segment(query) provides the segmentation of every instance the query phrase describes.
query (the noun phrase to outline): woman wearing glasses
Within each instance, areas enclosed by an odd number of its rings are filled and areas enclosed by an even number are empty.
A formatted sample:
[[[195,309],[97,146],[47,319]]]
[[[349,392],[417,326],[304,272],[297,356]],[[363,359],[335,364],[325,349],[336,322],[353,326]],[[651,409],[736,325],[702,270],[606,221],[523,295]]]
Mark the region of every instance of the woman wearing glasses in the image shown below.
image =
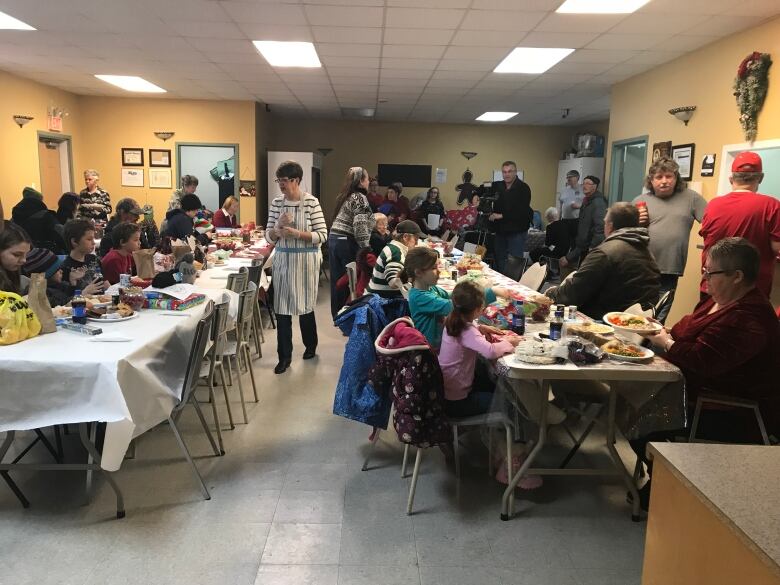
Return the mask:
[[[426,234],[439,236],[443,231],[443,222],[445,215],[444,207],[440,199],[439,188],[433,187],[428,190],[426,199],[421,205],[419,209],[419,214],[421,226]],[[433,220],[432,224],[429,220]]]
[[[700,393],[707,393],[757,401],[768,435],[780,436],[780,393],[776,390],[780,377],[780,324],[768,299],[756,286],[759,270],[759,252],[747,239],[731,237],[720,240],[709,250],[703,273],[709,296],[698,304],[693,313],[684,317],[669,331],[664,330],[648,339],[654,346],[665,351],[666,359],[678,366],[685,376],[687,397],[690,415]],[[722,442],[762,442],[754,411],[744,407],[703,412],[697,431],[697,437]],[[677,431],[653,434],[631,442],[638,455],[644,459],[646,442],[661,440],[681,433]],[[649,498],[649,484],[639,492],[644,506]]]
[[[270,207],[266,236],[275,246],[273,265],[274,309],[277,316],[277,351],[279,361],[273,372],[280,375],[290,367],[292,356],[292,315],[298,315],[301,333],[305,348],[303,359],[315,358],[318,339],[314,310],[317,300],[320,266],[320,246],[327,240],[327,228],[318,199],[300,188],[304,169],[295,161],[285,161],[277,169],[276,176],[282,196],[274,198]]]

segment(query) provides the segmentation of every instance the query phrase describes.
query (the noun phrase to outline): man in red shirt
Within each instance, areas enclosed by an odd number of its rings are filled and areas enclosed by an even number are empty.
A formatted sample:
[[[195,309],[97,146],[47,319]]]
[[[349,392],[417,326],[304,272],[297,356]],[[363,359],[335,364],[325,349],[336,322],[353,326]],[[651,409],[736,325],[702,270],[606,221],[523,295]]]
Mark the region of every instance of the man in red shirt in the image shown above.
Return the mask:
[[[764,177],[761,158],[757,153],[747,151],[738,154],[732,164],[732,174],[729,180],[733,190],[728,194],[712,199],[706,207],[700,233],[704,240],[704,250],[702,256],[702,266],[706,260],[708,250],[717,242],[728,237],[744,237],[757,247],[760,253],[760,268],[756,286],[769,298],[777,256],[780,251],[780,200],[770,196],[757,193],[758,188]],[[701,290],[706,293],[706,281],[702,280]]]

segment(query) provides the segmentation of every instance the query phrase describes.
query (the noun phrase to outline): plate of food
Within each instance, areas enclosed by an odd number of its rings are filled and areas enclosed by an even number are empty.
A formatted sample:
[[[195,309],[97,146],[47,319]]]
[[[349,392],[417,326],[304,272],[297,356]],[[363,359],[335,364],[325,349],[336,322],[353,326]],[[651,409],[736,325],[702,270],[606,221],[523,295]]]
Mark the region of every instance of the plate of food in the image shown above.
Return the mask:
[[[637,315],[623,312],[611,312],[604,315],[603,320],[605,323],[612,326],[616,329],[637,334],[651,334],[656,333],[662,330],[663,326],[657,321],[641,315]]]
[[[88,309],[87,316],[88,321],[107,323],[105,322],[117,322],[126,321],[137,317],[139,313],[133,309],[130,305],[120,302],[117,306],[115,312],[109,313],[107,310],[94,308],[92,309]]]
[[[568,322],[569,331],[573,334],[578,334],[582,332],[590,333],[598,335],[604,335],[614,333],[614,328],[609,325],[585,320],[585,321]]]
[[[624,342],[615,339],[603,345],[601,349],[611,358],[619,361],[638,362],[650,359],[654,356],[654,352],[647,348]]]

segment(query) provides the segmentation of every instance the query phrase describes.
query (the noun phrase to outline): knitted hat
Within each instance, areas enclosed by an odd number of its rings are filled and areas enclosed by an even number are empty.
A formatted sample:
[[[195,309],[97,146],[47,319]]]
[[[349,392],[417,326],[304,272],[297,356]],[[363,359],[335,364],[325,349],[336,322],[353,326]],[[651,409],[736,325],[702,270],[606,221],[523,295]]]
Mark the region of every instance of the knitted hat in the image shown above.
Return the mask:
[[[27,186],[23,189],[22,198],[35,198],[40,200],[44,199],[42,193],[31,187]]]
[[[44,248],[34,248],[27,254],[26,261],[23,267],[23,271],[28,275],[36,273],[44,273],[47,279],[51,278],[60,268],[66,256],[58,256],[49,250]]]

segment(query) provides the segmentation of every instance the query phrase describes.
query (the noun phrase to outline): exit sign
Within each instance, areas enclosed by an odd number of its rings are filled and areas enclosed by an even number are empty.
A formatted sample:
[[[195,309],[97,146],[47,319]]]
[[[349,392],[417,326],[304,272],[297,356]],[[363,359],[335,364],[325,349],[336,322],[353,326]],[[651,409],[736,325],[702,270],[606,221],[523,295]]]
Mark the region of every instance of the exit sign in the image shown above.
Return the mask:
[[[63,124],[62,116],[53,116],[49,115],[48,118],[48,131],[62,132]]]

